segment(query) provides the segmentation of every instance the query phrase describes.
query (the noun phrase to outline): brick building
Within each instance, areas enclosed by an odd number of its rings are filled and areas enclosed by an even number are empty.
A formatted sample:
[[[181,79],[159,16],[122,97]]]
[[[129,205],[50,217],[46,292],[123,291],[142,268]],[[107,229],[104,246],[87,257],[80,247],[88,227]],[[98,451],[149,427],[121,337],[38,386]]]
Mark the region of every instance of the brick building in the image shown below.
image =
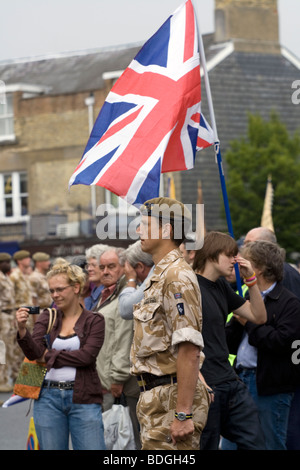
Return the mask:
[[[0,64],[0,77],[5,86],[5,102],[0,107],[0,234],[2,240],[15,238],[21,241],[27,238],[38,238],[42,239],[57,235],[67,235],[74,236],[82,233],[91,235],[91,221],[92,197],[90,188],[84,187],[68,190],[68,181],[81,157],[89,135],[90,128],[100,109],[117,73],[104,77],[106,72],[125,68],[140,47],[127,47],[110,50],[93,51],[50,57],[27,59]],[[103,188],[96,188],[96,204],[102,202],[105,196]]]

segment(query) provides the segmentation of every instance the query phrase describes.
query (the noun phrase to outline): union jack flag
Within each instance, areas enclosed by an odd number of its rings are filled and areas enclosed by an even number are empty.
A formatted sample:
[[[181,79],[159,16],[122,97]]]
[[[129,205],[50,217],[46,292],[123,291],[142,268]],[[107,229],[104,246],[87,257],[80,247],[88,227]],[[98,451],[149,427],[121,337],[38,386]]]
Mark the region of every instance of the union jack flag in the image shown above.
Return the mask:
[[[143,204],[146,200],[159,195],[160,173],[193,169],[196,151],[212,145],[214,141],[213,132],[201,113],[201,91],[200,68],[196,19],[192,1],[186,0],[175,12],[145,44],[112,88],[98,116],[81,160],[70,180],[69,186],[78,184],[98,185],[107,189],[126,200],[130,204]]]

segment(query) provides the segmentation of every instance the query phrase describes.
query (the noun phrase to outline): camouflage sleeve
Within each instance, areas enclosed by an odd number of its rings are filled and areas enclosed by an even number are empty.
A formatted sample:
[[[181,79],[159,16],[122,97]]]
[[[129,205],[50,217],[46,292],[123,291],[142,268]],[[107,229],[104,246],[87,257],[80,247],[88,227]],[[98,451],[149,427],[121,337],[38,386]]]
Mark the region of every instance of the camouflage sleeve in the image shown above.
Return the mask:
[[[172,345],[176,345],[182,342],[189,341],[203,349],[204,345],[202,335],[202,319],[201,296],[199,286],[188,276],[182,275],[179,279],[168,284],[168,288],[165,296],[164,297],[164,308],[167,315],[167,321],[171,322],[170,327],[172,331]]]
[[[38,296],[38,286],[39,288],[38,282],[36,278],[30,275],[29,280],[32,291],[33,298]]]

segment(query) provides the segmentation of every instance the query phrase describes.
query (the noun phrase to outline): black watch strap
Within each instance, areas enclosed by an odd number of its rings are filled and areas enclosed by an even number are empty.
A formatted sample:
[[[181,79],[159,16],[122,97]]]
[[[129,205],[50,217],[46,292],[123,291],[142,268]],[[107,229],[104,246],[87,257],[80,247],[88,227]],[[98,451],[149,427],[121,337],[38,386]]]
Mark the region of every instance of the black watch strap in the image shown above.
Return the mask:
[[[193,413],[187,414],[183,412],[175,412],[175,419],[176,417],[179,421],[183,421],[187,419],[191,419],[193,415],[191,414]]]

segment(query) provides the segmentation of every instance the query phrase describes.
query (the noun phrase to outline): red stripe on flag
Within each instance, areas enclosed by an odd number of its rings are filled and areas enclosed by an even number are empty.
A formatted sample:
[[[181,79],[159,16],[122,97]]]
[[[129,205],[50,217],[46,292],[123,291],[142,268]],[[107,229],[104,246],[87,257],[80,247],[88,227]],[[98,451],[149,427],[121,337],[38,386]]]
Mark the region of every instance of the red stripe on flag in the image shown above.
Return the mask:
[[[200,122],[200,113],[195,113],[191,118],[195,123],[199,124]]]
[[[109,128],[101,138],[97,144],[96,143],[97,146],[106,140],[120,130],[125,127],[136,119],[139,114],[141,110],[142,109],[138,109],[138,110],[134,112],[119,122]]]
[[[186,34],[185,46],[184,55],[184,62],[193,57],[194,53],[194,46],[195,32],[194,11],[193,6],[191,2],[187,2],[186,5],[186,24],[185,29],[187,33]]]
[[[208,147],[212,145],[213,144],[206,142],[208,141],[201,139],[203,138],[198,137],[197,140],[197,146],[199,149],[203,149]]]
[[[196,104],[200,95],[200,88],[197,78],[200,72],[196,67],[176,82],[166,77],[157,76],[152,73],[151,80],[149,75],[145,74],[139,77],[135,90],[137,94],[145,95],[145,89],[149,92],[150,88],[151,95],[158,99],[158,103],[142,123],[123,152],[118,158],[105,172],[97,182],[97,185],[101,185],[114,192],[113,185],[117,183],[119,195],[126,195],[134,178],[141,167],[145,163],[155,150],[158,142],[161,142],[164,137],[175,125],[177,120],[177,127],[174,133],[180,133],[186,115],[181,110],[182,104],[181,97],[185,96],[185,105],[188,100],[191,106]],[[168,151],[164,156],[164,171],[168,171],[169,166],[173,167],[176,160],[176,170],[186,170],[184,154],[180,144],[176,149],[175,139],[171,139],[170,148],[173,152]],[[126,83],[119,81],[115,91],[121,95],[126,92]],[[133,70],[127,69],[128,79],[133,81],[135,73]],[[177,101],[172,103],[172,97],[177,96]],[[145,87],[144,79],[148,85]],[[122,90],[124,84],[125,90]]]

